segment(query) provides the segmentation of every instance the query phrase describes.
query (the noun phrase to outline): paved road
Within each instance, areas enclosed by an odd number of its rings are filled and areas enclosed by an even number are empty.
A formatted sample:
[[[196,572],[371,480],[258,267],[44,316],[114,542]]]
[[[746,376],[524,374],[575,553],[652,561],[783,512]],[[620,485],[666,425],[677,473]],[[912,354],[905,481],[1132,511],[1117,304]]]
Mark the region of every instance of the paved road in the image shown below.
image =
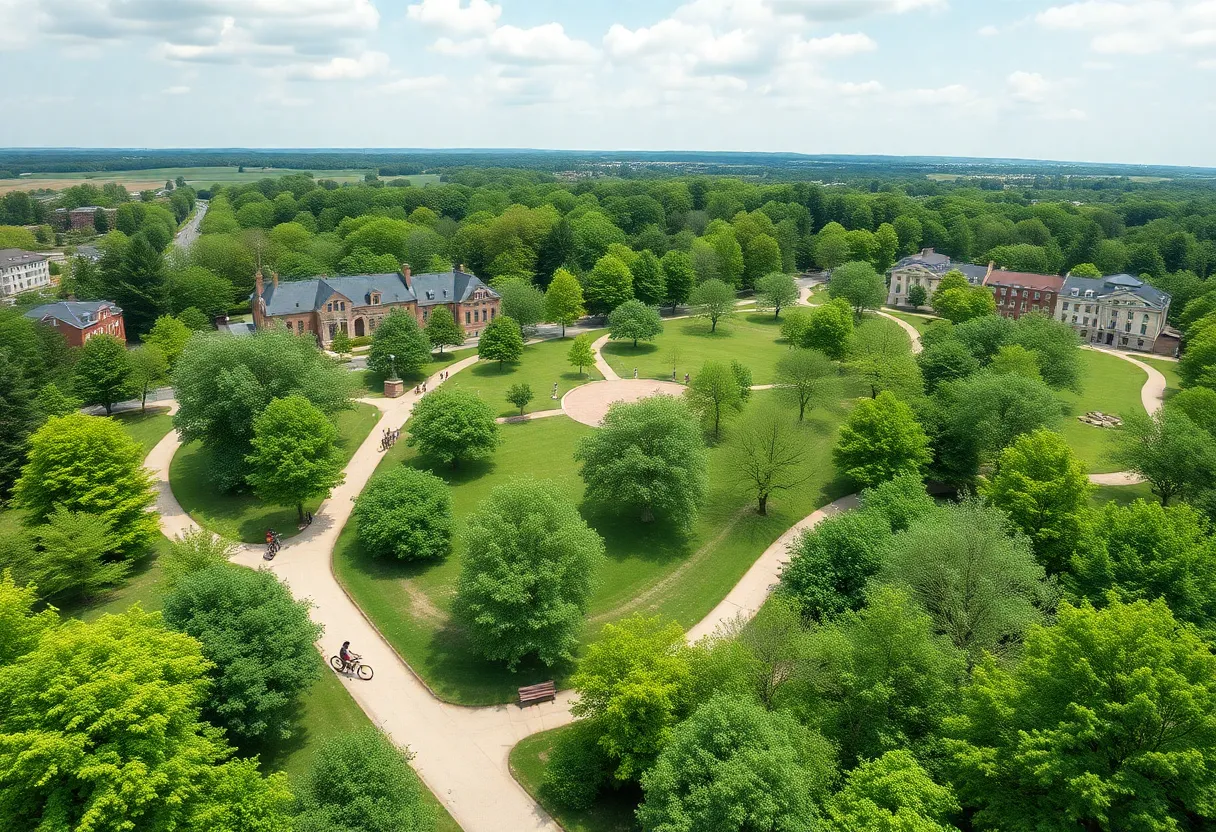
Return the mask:
[[[311,528],[286,541],[278,557],[268,565],[261,559],[261,546],[243,546],[234,560],[252,568],[269,568],[299,597],[313,602],[312,616],[326,628],[317,648],[328,657],[342,641],[350,639],[376,671],[374,680],[364,682],[343,677],[343,683],[373,722],[415,753],[414,768],[466,832],[557,832],[559,827],[524,791],[509,773],[508,754],[514,745],[529,734],[570,723],[573,692],[563,690],[554,702],[522,709],[512,704],[468,709],[439,701],[385,640],[338,583],[330,567],[334,545],[353,508],[353,501],[372,475],[381,457],[378,447],[381,429],[401,427],[407,421],[418,398],[408,393],[397,400],[370,400],[383,411],[380,421],[353,456],[345,472],[345,481],[318,510]],[[690,641],[755,614],[776,583],[791,541],[801,532],[837,512],[854,507],[855,495],[838,500],[804,518],[769,546],[716,608],[687,633]],[[172,431],[151,451],[146,462],[156,482],[162,530],[170,537],[194,526],[169,488],[169,466],[180,440]],[[1129,358],[1150,373],[1143,392],[1148,410],[1158,409],[1163,386],[1148,366]],[[474,356],[447,368],[453,375],[476,363]],[[442,383],[437,373],[428,380],[431,388]],[[919,334],[912,332],[913,347],[919,346]],[[605,376],[616,376],[605,364]]]
[[[208,208],[208,202],[199,200],[196,204],[196,210],[195,214],[177,234],[175,238],[176,244],[183,249],[187,248],[200,236],[199,225]]]

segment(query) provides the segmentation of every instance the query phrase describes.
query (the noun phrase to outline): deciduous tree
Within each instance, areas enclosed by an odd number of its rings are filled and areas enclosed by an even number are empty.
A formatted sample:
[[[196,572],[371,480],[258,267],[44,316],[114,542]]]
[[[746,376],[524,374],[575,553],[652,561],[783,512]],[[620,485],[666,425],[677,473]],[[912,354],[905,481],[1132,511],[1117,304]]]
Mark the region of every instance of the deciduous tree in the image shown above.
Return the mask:
[[[826,807],[825,832],[893,832],[898,829],[910,832],[957,832],[957,828],[949,821],[961,811],[958,801],[950,786],[937,784],[911,753],[905,750],[892,750],[873,760],[865,761],[847,774],[843,788],[829,800]]]
[[[1210,436],[1183,412],[1167,405],[1153,415],[1127,414],[1112,457],[1116,463],[1144,478],[1165,506],[1176,498],[1191,498],[1209,488],[1216,479],[1216,452]]]
[[[14,502],[27,510],[28,525],[43,523],[57,508],[99,516],[109,522],[117,553],[125,557],[134,556],[159,535],[157,515],[146,510],[156,502],[150,477],[143,466],[143,450],[113,419],[72,414],[50,419],[30,437],[28,458],[13,493]]]
[[[162,315],[156,319],[155,323],[144,339],[144,344],[155,346],[160,349],[171,367],[175,366],[179,358],[186,347],[193,333],[180,319],[167,315]]]
[[[357,498],[353,514],[360,544],[363,550],[374,557],[394,557],[400,560],[425,560],[441,558],[450,552],[453,522],[450,490],[443,480],[428,472],[400,465],[375,476]]]
[[[584,292],[587,308],[594,314],[603,315],[633,297],[632,275],[628,267],[620,258],[610,254],[606,254],[598,259],[585,279]]]
[[[75,369],[75,390],[84,400],[87,405],[101,405],[109,415],[114,405],[128,396],[138,392],[131,378],[132,369],[129,355],[123,343],[111,334],[100,334],[88,339],[82,348]]]
[[[417,447],[421,453],[451,464],[453,468],[458,467],[460,461],[488,456],[498,445],[500,437],[493,410],[476,394],[468,391],[447,389],[442,387],[423,397],[415,407],[408,428],[409,432],[408,445]]]
[[[904,474],[921,475],[932,458],[928,438],[911,408],[887,390],[874,398],[859,400],[841,428],[839,440],[833,452],[834,459],[840,471],[858,486],[873,486]]]
[[[425,328],[425,334],[433,349],[437,348],[442,356],[445,346],[455,347],[463,345],[466,336],[463,328],[456,320],[447,306],[440,305],[431,309]]]
[[[43,418],[28,381],[21,367],[9,359],[7,352],[0,348],[0,499],[7,497],[24,461],[27,440],[29,435],[39,421]]]
[[[712,279],[703,282],[695,287],[690,294],[689,302],[696,310],[697,314],[710,320],[711,324],[711,333],[716,331],[716,327],[720,321],[734,313],[736,296],[733,288],[720,280]]]
[[[654,253],[648,250],[642,250],[630,265],[634,294],[637,299],[648,307],[657,307],[667,297],[663,270],[659,259]]]
[[[853,313],[846,301],[838,299],[814,308],[809,313],[806,326],[797,344],[806,348],[819,350],[833,360],[842,360],[847,354],[854,331]]]
[[[504,662],[512,669],[524,658],[534,655],[547,665],[570,659],[586,610],[593,579],[604,555],[604,541],[583,520],[575,506],[555,483],[519,477],[495,489],[467,521],[466,545],[454,609],[457,617],[468,630],[474,649],[487,660]]]
[[[775,492],[795,488],[809,477],[801,468],[806,458],[803,439],[794,423],[782,414],[772,409],[764,409],[748,417],[740,428],[732,446],[731,469],[743,488],[750,492],[757,499],[757,513],[766,515],[768,500]]]
[[[774,271],[759,278],[755,284],[757,303],[758,308],[773,309],[775,319],[780,317],[781,309],[796,303],[799,297],[799,291],[792,276],[778,271]]]
[[[709,361],[704,364],[694,376],[686,392],[690,404],[712,428],[714,435],[719,437],[722,418],[742,409],[743,402],[738,383],[730,365],[720,361]]]
[[[859,318],[866,309],[874,309],[881,306],[886,296],[886,288],[884,278],[867,262],[854,261],[834,267],[828,289],[831,299],[842,298],[850,304]]]
[[[344,480],[342,456],[336,444],[337,431],[332,421],[305,397],[293,395],[285,398],[272,400],[254,422],[251,454],[247,458],[251,470],[247,478],[258,498],[270,503],[296,507],[299,522],[304,523],[304,503],[312,498],[325,497]]]
[[[629,300],[612,310],[607,321],[611,339],[632,340],[635,349],[639,340],[650,341],[663,332],[663,326],[658,309],[647,305],[640,300]]]
[[[695,416],[683,402],[673,397],[656,396],[633,403],[616,403],[610,406],[599,430],[584,437],[575,452],[575,459],[582,464],[580,472],[586,486],[586,498],[590,503],[637,516],[646,524],[660,518],[682,529],[688,528],[696,518],[706,487],[707,453]]]
[[[563,339],[566,327],[575,323],[586,313],[582,286],[571,272],[563,268],[557,268],[545,294],[545,316],[548,321],[560,324]]]
[[[115,539],[111,532],[110,521],[104,516],[70,511],[59,504],[46,519],[45,523],[34,528],[22,562],[13,562],[11,554],[4,559],[13,565],[22,579],[38,587],[41,596],[58,600],[88,598],[109,587],[120,583],[129,571],[130,563],[114,559]]]
[[[525,406],[535,397],[529,384],[523,383],[517,383],[509,387],[505,397],[508,402],[519,408],[521,417],[524,413]]]
[[[918,309],[926,304],[928,300],[927,293],[925,289],[922,285],[916,284],[908,288],[907,297],[907,303],[915,309]]]
[[[875,512],[851,511],[823,519],[816,525],[802,532],[790,547],[790,559],[781,572],[781,588],[797,601],[804,615],[815,620],[827,620],[849,610],[859,609],[864,602],[864,591],[867,583],[879,570],[881,549],[892,534],[890,522]]]
[[[507,361],[514,362],[519,361],[523,354],[524,343],[519,324],[506,315],[499,315],[482,331],[478,346],[478,355],[481,360],[498,361],[500,371]]]
[[[584,375],[583,368],[595,364],[595,356],[592,346],[591,335],[583,334],[576,337],[572,343],[567,355],[567,363],[577,367],[580,376]]]
[[[314,643],[323,629],[309,618],[309,601],[295,601],[287,587],[267,571],[253,571],[224,563],[187,574],[165,598],[164,614],[167,625],[200,641],[204,657],[213,665],[209,673],[215,685],[203,709],[210,722],[224,728],[237,743],[247,744],[284,739],[293,735],[292,724],[299,708],[299,696],[320,676]]]
[[[1164,602],[1114,603],[1106,610],[1061,605],[1055,626],[1036,626],[1028,633],[1019,663],[1007,668],[990,659],[977,668],[965,693],[961,715],[950,721],[950,770],[963,803],[975,809],[974,822],[978,828],[1038,832],[1087,828],[1101,830],[1182,828],[1213,819],[1209,771],[1216,763],[1216,659],[1201,638],[1178,624]]]
[[[872,399],[885,390],[909,400],[914,400],[922,394],[923,385],[918,366],[909,351],[907,337],[902,331],[883,320],[867,320],[857,328],[851,341],[846,366],[869,386]]]
[[[155,344],[144,344],[128,352],[130,372],[129,380],[141,402],[141,412],[146,411],[146,400],[149,393],[167,381],[169,365],[164,353]]]
[[[421,329],[414,314],[394,308],[379,324],[374,332],[368,353],[367,366],[377,377],[388,379],[395,368],[398,374],[414,375],[420,373],[432,360],[432,346],[427,336]]]
[[[537,324],[546,318],[546,296],[528,280],[512,278],[495,282],[495,288],[501,296],[501,316],[510,317],[524,331],[533,332]]]
[[[960,340],[947,338],[927,346],[915,357],[921,371],[927,393],[932,394],[940,384],[967,377],[979,371],[980,363]]]
[[[807,407],[817,400],[827,401],[838,384],[838,370],[827,356],[817,350],[797,348],[789,351],[779,359],[776,368],[777,387],[781,394],[797,406],[799,410],[799,422],[803,421]]]
[[[689,255],[684,251],[672,250],[664,254],[661,260],[664,282],[664,302],[674,308],[688,300],[696,280],[696,273]]]

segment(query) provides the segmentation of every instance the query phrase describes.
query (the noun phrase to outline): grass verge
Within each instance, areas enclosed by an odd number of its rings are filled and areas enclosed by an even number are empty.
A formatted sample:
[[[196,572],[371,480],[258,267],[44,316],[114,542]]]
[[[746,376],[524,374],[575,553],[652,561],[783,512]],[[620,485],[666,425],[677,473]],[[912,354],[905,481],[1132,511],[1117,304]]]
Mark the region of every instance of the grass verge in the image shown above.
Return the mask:
[[[109,417],[116,421],[131,438],[141,445],[145,454],[151,451],[173,427],[172,418],[165,407],[151,407],[145,412],[136,411],[119,413]]]
[[[498,416],[518,415],[518,409],[505,400],[506,390],[514,384],[524,383],[530,385],[534,398],[524,412],[531,412],[553,409],[560,406],[560,397],[574,387],[604,378],[593,366],[585,367],[582,376],[567,361],[567,354],[574,339],[570,337],[562,339],[553,339],[526,345],[520,362],[499,364],[495,362],[480,361],[452,377],[444,386],[474,391],[490,404]],[[554,383],[558,384],[559,401],[550,398]],[[600,336],[602,332],[591,332],[592,341]]]
[[[1097,411],[1118,416],[1144,412],[1140,397],[1140,391],[1147,378],[1145,372],[1131,363],[1112,355],[1092,350],[1081,350],[1081,392],[1061,391],[1056,394],[1065,407],[1065,415],[1059,427],[1061,433],[1090,473],[1105,473],[1120,469],[1107,458],[1117,440],[1118,429],[1100,428],[1080,422],[1077,417],[1089,411]]]

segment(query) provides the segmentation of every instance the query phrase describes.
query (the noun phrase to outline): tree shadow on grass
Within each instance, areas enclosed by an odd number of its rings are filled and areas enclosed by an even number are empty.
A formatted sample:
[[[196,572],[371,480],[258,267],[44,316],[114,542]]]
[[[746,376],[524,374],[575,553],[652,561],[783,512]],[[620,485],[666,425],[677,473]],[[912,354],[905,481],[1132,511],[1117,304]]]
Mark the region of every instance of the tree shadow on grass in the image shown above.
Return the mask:
[[[428,647],[432,672],[428,675],[440,698],[451,699],[458,690],[467,699],[486,704],[514,702],[517,698],[518,688],[549,680],[555,681],[560,689],[575,668],[573,662],[561,662],[549,667],[534,656],[521,661],[514,671],[507,668],[505,663],[489,661],[479,657],[467,632],[455,622],[450,621],[432,634]]]
[[[430,473],[445,481],[449,486],[453,487],[475,481],[494,472],[497,465],[492,457],[475,459],[461,460],[455,468],[449,463],[427,456],[419,455],[403,462],[406,466]]]
[[[672,523],[661,518],[649,523],[643,523],[635,513],[622,514],[584,500],[579,508],[586,521],[604,539],[607,558],[618,561],[633,558],[663,564],[684,559],[692,552],[691,537]]]
[[[601,350],[604,354],[624,359],[629,358],[645,357],[658,351],[658,345],[647,342],[639,342],[635,348],[631,341],[609,341]]]
[[[749,324],[773,328],[779,327],[784,322],[780,319],[776,319],[772,313],[759,313],[753,312],[745,315],[744,320]]]
[[[679,325],[679,331],[686,336],[713,338],[728,338],[734,335],[728,318],[719,319],[717,327],[711,332],[711,323],[704,319],[696,319],[685,322]]]

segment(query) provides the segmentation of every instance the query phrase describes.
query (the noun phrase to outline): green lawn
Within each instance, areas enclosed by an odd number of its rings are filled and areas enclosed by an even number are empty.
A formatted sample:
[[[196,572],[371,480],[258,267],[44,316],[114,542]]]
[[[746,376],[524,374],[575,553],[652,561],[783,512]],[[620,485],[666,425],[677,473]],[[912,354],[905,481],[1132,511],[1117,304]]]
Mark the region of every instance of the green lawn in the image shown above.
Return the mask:
[[[1125,505],[1137,499],[1144,499],[1150,502],[1159,502],[1158,498],[1152,493],[1150,486],[1146,483],[1124,486],[1098,486],[1091,495],[1091,505],[1100,506],[1112,501],[1119,505]]]
[[[217,492],[211,484],[207,471],[208,453],[198,442],[181,447],[174,457],[170,469],[170,482],[174,495],[185,510],[200,526],[234,540],[254,543],[263,542],[266,529],[274,528],[285,538],[296,534],[296,512],[294,507],[266,505],[248,493],[225,494]],[[357,402],[353,409],[341,412],[338,417],[339,445],[344,461],[348,461],[380,418],[380,411],[372,405]],[[306,510],[315,511],[322,500],[315,499],[305,504]]]
[[[788,349],[788,345],[780,341],[780,321],[766,313],[738,313],[727,319],[719,321],[716,332],[711,334],[709,320],[697,318],[668,320],[664,322],[664,332],[651,343],[641,343],[635,348],[628,341],[614,341],[604,345],[603,355],[613,369],[623,378],[631,378],[636,366],[639,377],[670,380],[674,365],[679,381],[687,373],[693,376],[706,361],[730,361],[735,358],[751,368],[755,385],[773,383],[775,364]]]
[[[167,408],[149,408],[144,414],[137,411],[119,413],[111,417],[120,424],[126,433],[143,447],[145,455],[172,429],[172,418],[168,413]]]
[[[503,425],[504,442],[491,459],[455,470],[432,465],[401,443],[384,457],[382,467],[405,464],[432,470],[451,485],[456,526],[453,552],[444,562],[420,565],[370,560],[361,553],[353,518],[340,535],[334,558],[335,574],[397,651],[441,698],[464,704],[487,704],[512,700],[516,687],[549,678],[564,679],[570,668],[523,666],[515,673],[472,656],[462,633],[449,616],[464,547],[463,522],[494,486],[515,475],[530,475],[557,481],[575,502],[581,500],[584,488],[571,457],[578,439],[593,430],[562,416],[538,421]],[[847,404],[837,403],[811,411],[802,426],[805,437],[804,484],[772,498],[768,517],[755,515],[750,495],[740,489],[729,469],[730,431],[710,453],[709,494],[696,524],[688,537],[638,523],[633,516],[603,515],[584,508],[584,516],[605,538],[608,556],[591,599],[585,638],[593,637],[604,624],[636,611],[665,615],[688,627],[709,612],[772,541],[809,512],[850,489],[835,481],[830,452]],[[755,393],[750,408],[765,403],[784,408],[792,421],[796,412],[768,391]]]
[[[923,334],[931,323],[937,319],[930,316],[907,312],[888,309],[882,310],[892,316],[913,325],[919,332]]]
[[[1059,430],[1091,473],[1115,472],[1119,467],[1108,460],[1107,456],[1116,440],[1117,429],[1099,428],[1078,421],[1077,416],[1093,410],[1119,416],[1131,413],[1144,413],[1139,393],[1147,378],[1145,372],[1130,363],[1112,355],[1092,350],[1082,350],[1081,354],[1082,370],[1081,375],[1082,393],[1063,391],[1056,394],[1066,408]]]
[[[527,383],[535,396],[526,410],[530,412],[554,409],[560,406],[560,397],[574,387],[603,378],[594,366],[586,367],[582,376],[566,360],[573,338],[542,341],[525,346],[522,359],[516,363],[479,362],[451,377],[445,386],[476,391],[501,416],[518,415],[518,409],[505,400],[507,388],[518,383]],[[553,384],[558,383],[558,402],[551,399]],[[591,332],[592,341],[601,336],[603,332]]]
[[[636,788],[627,788],[617,792],[609,791],[603,794],[592,809],[582,811],[561,809],[541,799],[541,786],[547,761],[557,737],[564,731],[569,730],[567,726],[528,736],[511,749],[509,760],[511,773],[527,792],[543,806],[567,832],[631,832],[639,828],[633,813],[641,797]]]
[[[432,355],[432,361],[417,373],[401,375],[407,384],[407,390],[420,383],[435,373],[452,364],[476,354],[476,348],[464,348],[453,351],[449,350],[441,354],[437,353]],[[359,387],[361,391],[367,391],[363,394],[375,397],[383,396],[383,379],[369,370],[358,371]]]

